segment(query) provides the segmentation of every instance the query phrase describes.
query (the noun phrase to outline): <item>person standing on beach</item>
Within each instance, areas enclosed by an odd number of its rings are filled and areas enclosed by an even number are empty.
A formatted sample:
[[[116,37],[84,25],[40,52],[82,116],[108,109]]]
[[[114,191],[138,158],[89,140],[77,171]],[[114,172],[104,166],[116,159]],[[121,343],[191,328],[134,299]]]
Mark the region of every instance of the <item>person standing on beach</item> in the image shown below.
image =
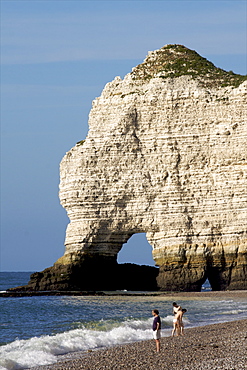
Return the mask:
[[[177,335],[178,336],[180,332],[180,329],[178,317],[179,311],[175,314],[175,316],[173,320],[173,326],[172,335],[173,337],[176,331]]]
[[[172,335],[173,337],[176,330],[177,334],[178,336],[180,331],[179,324],[179,323],[176,317],[176,316],[178,312],[178,311],[182,309],[182,307],[175,302],[173,302],[173,313],[175,316],[173,320],[173,328]]]
[[[181,335],[184,335],[184,325],[182,320],[184,313],[188,312],[187,311],[186,309],[182,309],[181,311],[180,318],[180,331]]]
[[[160,347],[161,329],[161,322],[159,314],[159,311],[155,309],[155,310],[152,311],[152,315],[154,316],[153,325],[153,338],[155,339],[156,345],[156,351],[159,352],[160,352]]]
[[[181,309],[181,307],[180,307],[175,316],[173,320],[173,325],[172,336],[174,336],[176,330],[177,336],[182,335],[184,335],[184,325],[182,319],[184,313],[188,311],[185,309]]]

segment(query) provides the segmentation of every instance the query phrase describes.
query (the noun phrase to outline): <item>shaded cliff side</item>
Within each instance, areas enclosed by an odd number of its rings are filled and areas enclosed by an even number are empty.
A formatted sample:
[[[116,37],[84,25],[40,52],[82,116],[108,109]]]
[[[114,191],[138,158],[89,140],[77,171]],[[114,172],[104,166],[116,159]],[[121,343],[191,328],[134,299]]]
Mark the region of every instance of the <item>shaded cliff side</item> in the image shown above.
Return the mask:
[[[208,277],[213,290],[238,289],[247,289],[247,87],[247,77],[221,70],[195,52],[180,45],[167,45],[160,49],[149,53],[146,59],[122,80],[119,76],[106,85],[100,97],[95,99],[89,117],[89,131],[86,139],[77,143],[63,158],[60,168],[60,200],[70,219],[66,234],[66,252],[52,267],[33,275],[29,284],[25,289],[43,290],[56,289],[119,289],[121,278],[131,275],[129,289],[139,289],[140,284],[134,288],[134,281],[139,279],[146,290],[158,288],[163,290],[198,291]],[[153,257],[159,269],[157,282],[149,286],[145,277],[149,270],[125,270],[116,263],[118,252],[133,234],[144,232],[153,249]],[[152,280],[156,281],[156,268]]]

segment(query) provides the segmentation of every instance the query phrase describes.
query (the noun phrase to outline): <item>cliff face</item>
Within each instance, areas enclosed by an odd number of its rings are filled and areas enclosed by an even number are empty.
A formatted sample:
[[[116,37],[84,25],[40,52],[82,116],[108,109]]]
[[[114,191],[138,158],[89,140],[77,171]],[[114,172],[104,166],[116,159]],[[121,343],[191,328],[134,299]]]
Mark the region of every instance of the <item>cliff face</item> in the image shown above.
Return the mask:
[[[100,97],[95,99],[89,117],[89,131],[86,140],[79,143],[66,154],[61,163],[60,200],[70,219],[66,235],[66,252],[47,273],[53,276],[45,288],[60,287],[65,276],[71,278],[75,269],[79,270],[81,288],[87,289],[86,281],[93,269],[100,271],[109,264],[109,269],[115,268],[117,255],[125,242],[135,233],[145,233],[153,251],[153,257],[160,271],[157,280],[159,288],[166,290],[199,290],[207,277],[213,289],[247,289],[247,85],[245,78],[218,69],[194,52],[179,45],[169,45],[149,54],[144,63],[134,68],[123,80],[119,76],[106,85]],[[31,287],[40,290],[45,274],[33,277]]]

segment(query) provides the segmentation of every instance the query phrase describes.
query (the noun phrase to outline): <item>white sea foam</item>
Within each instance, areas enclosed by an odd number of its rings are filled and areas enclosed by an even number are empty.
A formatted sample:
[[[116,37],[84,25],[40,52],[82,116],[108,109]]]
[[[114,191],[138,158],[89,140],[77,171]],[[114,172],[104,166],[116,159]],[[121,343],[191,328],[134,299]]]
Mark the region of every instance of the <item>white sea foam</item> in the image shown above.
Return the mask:
[[[90,349],[102,348],[125,343],[150,339],[152,338],[152,333],[151,328],[152,322],[152,318],[145,320],[134,320],[128,319],[116,326],[116,322],[110,324],[106,321],[106,327],[112,326],[110,330],[93,330],[84,328],[71,330],[66,332],[50,336],[34,337],[27,340],[16,340],[9,344],[0,347],[0,370],[6,369],[11,370],[27,368],[54,363],[58,360],[55,356],[77,351],[86,351]],[[170,321],[166,317],[163,321]]]

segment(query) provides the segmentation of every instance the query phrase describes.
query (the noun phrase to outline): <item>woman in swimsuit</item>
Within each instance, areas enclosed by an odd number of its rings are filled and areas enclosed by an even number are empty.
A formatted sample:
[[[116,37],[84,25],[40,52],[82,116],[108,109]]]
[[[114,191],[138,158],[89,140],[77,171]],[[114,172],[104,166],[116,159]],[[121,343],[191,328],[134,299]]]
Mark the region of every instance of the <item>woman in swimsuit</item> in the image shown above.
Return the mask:
[[[176,330],[177,336],[178,336],[180,331],[179,318],[179,313],[180,311],[178,310],[173,320],[173,325],[172,336],[174,336]]]
[[[181,307],[180,307],[175,316],[173,320],[173,325],[172,336],[174,336],[176,330],[177,336],[182,335],[184,335],[184,326],[182,320],[183,314],[188,311],[185,309],[181,309]]]

